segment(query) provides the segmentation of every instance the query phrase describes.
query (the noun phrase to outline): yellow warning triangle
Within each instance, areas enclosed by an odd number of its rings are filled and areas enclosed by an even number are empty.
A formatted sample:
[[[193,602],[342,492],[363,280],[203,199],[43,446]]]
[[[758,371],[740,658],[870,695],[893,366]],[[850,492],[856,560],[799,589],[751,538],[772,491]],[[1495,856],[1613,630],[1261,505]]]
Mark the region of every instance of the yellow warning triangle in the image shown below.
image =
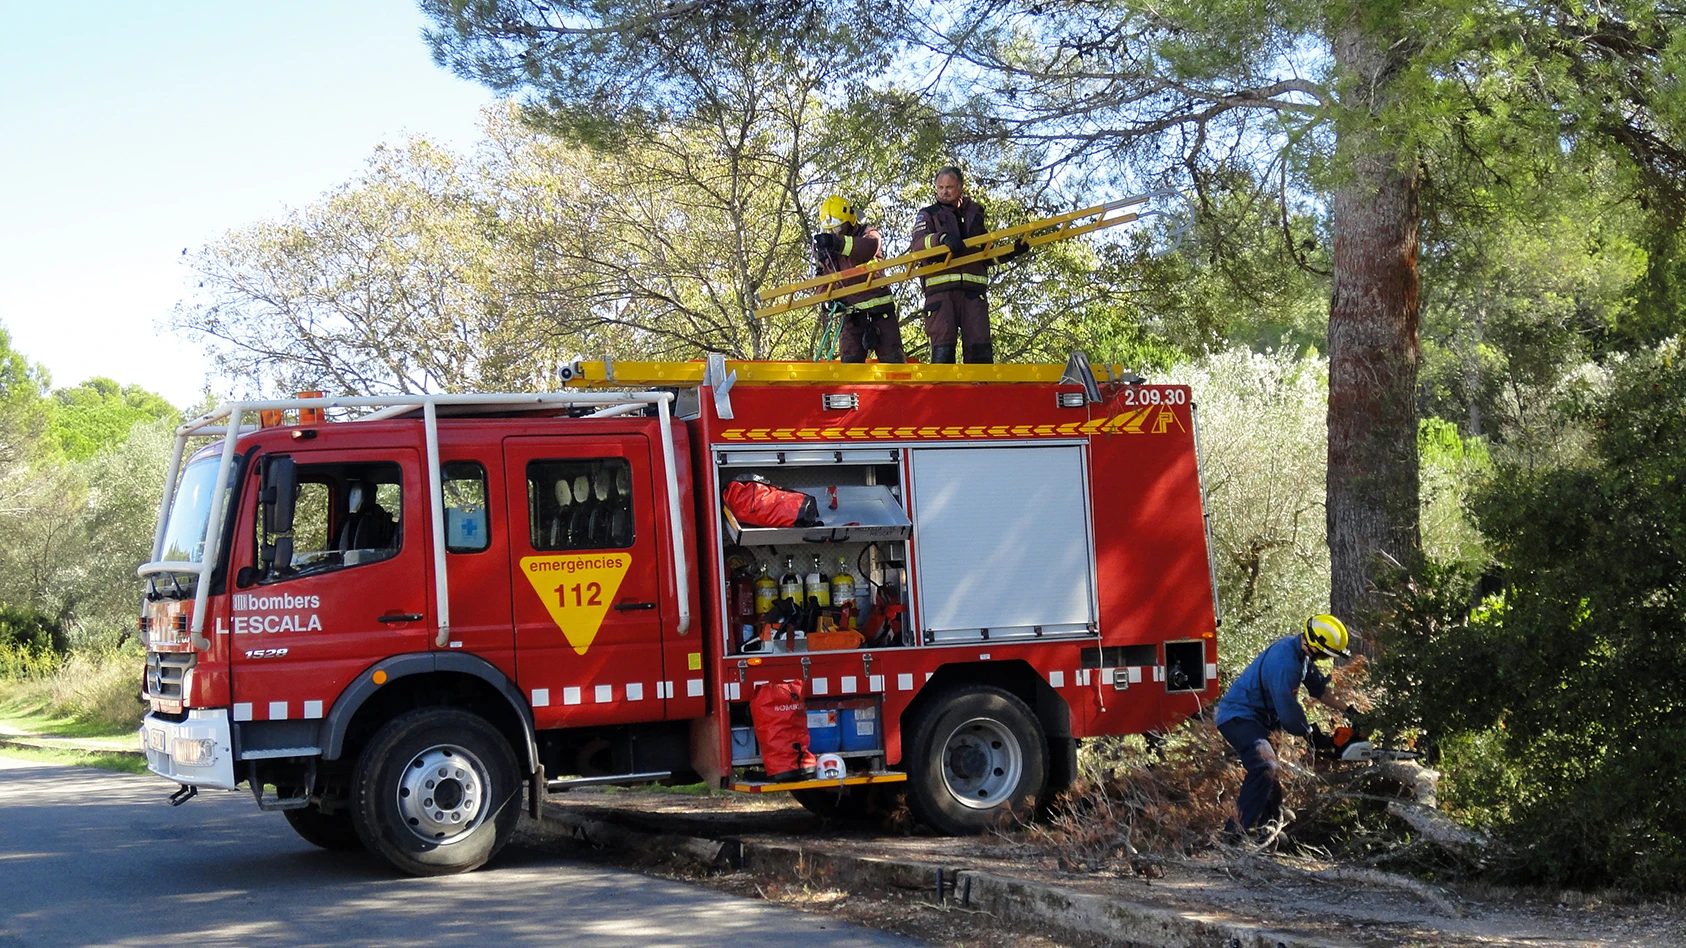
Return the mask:
[[[554,621],[576,652],[584,655],[593,642],[630,566],[631,554],[622,552],[573,554],[522,557],[520,568]]]

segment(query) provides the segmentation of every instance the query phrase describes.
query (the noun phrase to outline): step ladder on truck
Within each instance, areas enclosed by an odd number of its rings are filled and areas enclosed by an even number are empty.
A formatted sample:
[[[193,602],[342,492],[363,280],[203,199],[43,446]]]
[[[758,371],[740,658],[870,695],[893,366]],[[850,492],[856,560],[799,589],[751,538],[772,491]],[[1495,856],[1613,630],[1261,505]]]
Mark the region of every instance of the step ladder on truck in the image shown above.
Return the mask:
[[[483,864],[511,835],[523,797],[535,815],[546,793],[594,783],[694,782],[751,792],[791,791],[807,807],[841,817],[865,811],[882,793],[902,792],[916,816],[943,833],[976,833],[1022,815],[1072,779],[1080,739],[1167,729],[1216,697],[1217,615],[1193,407],[1186,386],[1152,384],[1076,353],[1067,365],[948,366],[731,362],[570,364],[555,394],[317,397],[229,403],[180,427],[169,467],[140,622],[147,647],[145,745],[149,769],[181,785],[178,803],[200,788],[248,788],[261,808],[281,810],[304,839],[328,848],[365,846],[411,874],[458,872]],[[812,563],[853,573],[868,637],[758,638],[734,568]],[[830,750],[828,779],[768,780],[749,709],[759,687],[800,681],[813,750]],[[821,522],[807,527],[746,527],[722,507],[725,487],[745,474],[814,496]]]

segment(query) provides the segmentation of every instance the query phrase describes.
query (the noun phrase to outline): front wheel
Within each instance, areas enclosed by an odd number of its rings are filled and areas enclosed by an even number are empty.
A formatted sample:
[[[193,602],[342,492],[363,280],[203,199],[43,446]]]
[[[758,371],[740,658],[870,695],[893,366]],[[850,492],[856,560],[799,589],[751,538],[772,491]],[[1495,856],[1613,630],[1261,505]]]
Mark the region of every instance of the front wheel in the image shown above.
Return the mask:
[[[352,815],[356,831],[367,847],[405,872],[415,875],[439,875],[468,871],[483,865],[510,839],[519,816],[520,777],[516,757],[504,737],[484,719],[466,712],[448,708],[411,711],[384,725],[360,756],[353,776]]]
[[[1037,719],[1022,700],[999,688],[972,684],[941,695],[911,722],[911,751],[907,759],[910,804],[921,821],[949,835],[973,835],[1018,820],[1028,819],[1047,786],[1048,741]]]

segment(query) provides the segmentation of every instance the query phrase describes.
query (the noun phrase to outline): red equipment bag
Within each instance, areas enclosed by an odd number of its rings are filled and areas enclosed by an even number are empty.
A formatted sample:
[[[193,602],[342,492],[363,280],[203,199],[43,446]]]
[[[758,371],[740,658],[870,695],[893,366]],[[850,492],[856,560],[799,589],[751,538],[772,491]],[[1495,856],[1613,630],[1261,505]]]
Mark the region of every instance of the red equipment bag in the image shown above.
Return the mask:
[[[782,681],[766,683],[756,691],[751,701],[751,716],[765,769],[772,780],[796,780],[813,772],[817,760],[808,750],[809,740],[803,681]]]
[[[746,474],[739,476],[726,486],[723,496],[724,504],[741,525],[753,527],[806,527],[820,524],[816,500],[808,494],[775,486],[760,475]]]

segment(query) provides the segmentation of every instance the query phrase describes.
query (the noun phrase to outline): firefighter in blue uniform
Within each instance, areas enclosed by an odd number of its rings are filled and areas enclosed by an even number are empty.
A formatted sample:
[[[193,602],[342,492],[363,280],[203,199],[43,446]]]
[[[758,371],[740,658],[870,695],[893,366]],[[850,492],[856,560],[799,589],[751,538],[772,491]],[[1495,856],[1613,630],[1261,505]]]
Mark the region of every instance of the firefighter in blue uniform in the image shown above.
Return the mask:
[[[1341,710],[1326,689],[1330,679],[1317,668],[1317,659],[1349,656],[1350,635],[1342,622],[1332,615],[1320,614],[1307,619],[1302,633],[1281,638],[1261,652],[1231,684],[1217,706],[1216,727],[1241,757],[1246,773],[1237,802],[1241,830],[1252,830],[1278,817],[1281,799],[1277,757],[1268,735],[1276,729],[1315,741],[1321,734],[1307,720],[1297,696],[1302,684],[1313,699],[1336,711]]]

